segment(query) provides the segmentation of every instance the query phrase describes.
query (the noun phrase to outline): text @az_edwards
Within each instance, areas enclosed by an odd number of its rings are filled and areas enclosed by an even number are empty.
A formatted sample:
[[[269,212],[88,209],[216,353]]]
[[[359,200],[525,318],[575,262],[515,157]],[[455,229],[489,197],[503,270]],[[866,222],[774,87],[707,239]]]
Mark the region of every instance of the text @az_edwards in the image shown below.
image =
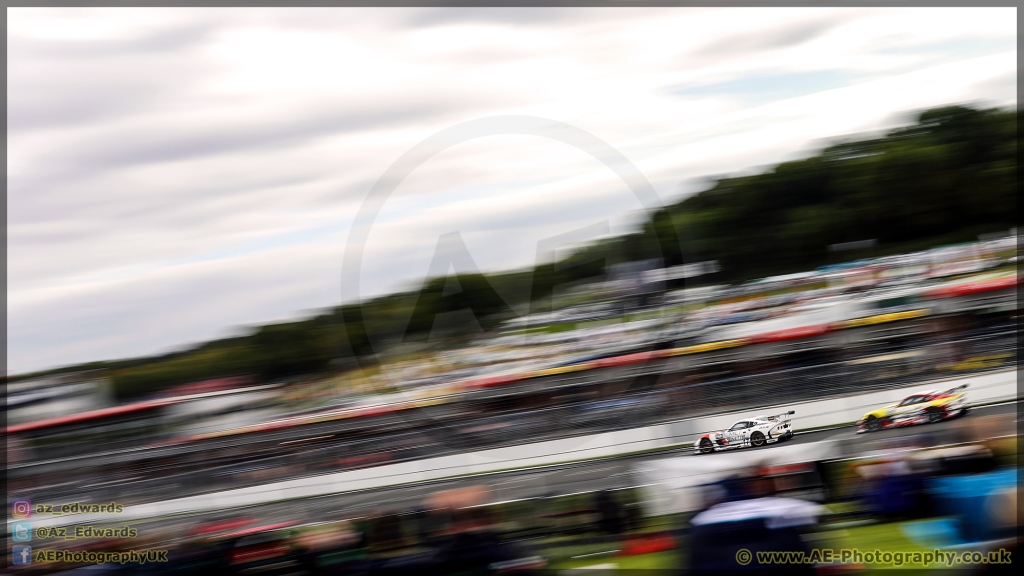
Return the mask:
[[[93,538],[116,539],[136,538],[138,535],[138,529],[127,526],[116,528],[89,526],[77,526],[69,528],[63,527],[44,527],[42,526],[35,529],[35,538],[40,540],[49,538],[56,539],[74,540],[80,538]]]

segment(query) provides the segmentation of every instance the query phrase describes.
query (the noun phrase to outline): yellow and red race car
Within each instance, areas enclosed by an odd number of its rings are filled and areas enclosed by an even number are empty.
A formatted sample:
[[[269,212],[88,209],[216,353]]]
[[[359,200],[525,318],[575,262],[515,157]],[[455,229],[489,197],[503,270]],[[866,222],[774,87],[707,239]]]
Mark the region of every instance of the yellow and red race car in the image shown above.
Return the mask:
[[[912,394],[901,401],[867,413],[858,422],[858,432],[870,432],[890,428],[937,422],[965,415],[968,411],[966,400],[966,390],[969,385],[965,384],[950,389],[925,391]]]

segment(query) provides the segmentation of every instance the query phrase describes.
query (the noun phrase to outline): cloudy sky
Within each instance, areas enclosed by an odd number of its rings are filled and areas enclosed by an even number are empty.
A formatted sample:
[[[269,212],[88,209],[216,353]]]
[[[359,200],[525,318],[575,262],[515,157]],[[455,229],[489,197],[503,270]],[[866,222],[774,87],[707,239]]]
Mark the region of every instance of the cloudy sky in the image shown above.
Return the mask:
[[[606,142],[640,169],[663,202],[697,191],[710,176],[752,169],[812,152],[829,138],[885,128],[904,121],[906,112],[946,103],[1016,104],[1016,9],[415,9],[8,9],[8,364],[11,374],[78,362],[166,352],[190,343],[237,333],[241,326],[298,317],[341,301],[341,261],[356,211],[379,176],[405,152],[433,134],[459,123],[496,115],[528,115],[566,123]],[[407,287],[426,274],[440,235],[458,231],[481,270],[532,266],[540,243],[576,230],[623,232],[637,221],[643,206],[613,171],[585,151],[549,138],[519,134],[490,134],[445,148],[414,170],[385,203],[365,243],[360,293],[367,296]]]

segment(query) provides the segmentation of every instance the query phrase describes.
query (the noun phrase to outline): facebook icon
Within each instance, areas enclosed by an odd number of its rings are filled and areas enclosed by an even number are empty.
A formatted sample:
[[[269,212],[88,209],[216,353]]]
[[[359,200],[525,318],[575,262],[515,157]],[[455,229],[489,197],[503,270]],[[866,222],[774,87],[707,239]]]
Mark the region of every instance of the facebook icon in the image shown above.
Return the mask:
[[[12,560],[15,565],[27,565],[32,563],[32,550],[31,546],[25,545],[17,545],[12,547]]]

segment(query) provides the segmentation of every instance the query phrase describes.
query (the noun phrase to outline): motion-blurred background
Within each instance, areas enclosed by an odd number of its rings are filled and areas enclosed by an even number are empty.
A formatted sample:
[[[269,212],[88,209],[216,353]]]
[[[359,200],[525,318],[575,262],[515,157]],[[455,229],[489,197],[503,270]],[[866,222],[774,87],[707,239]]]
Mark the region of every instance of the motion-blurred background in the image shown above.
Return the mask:
[[[8,301],[6,407],[8,503],[124,503],[119,517],[32,516],[35,549],[170,549],[169,564],[89,567],[89,571],[297,574],[469,573],[735,569],[737,550],[878,549],[891,552],[1016,550],[1017,144],[1015,11],[1011,9],[736,10],[12,10],[8,11]],[[648,211],[608,167],[564,143],[520,135],[493,134],[446,149],[414,171],[385,203],[363,244],[358,299],[342,293],[338,276],[355,216],[375,180],[408,149],[449,125],[502,113],[547,117],[595,134],[634,163],[661,202]],[[924,391],[965,385],[970,412],[961,418],[857,434],[860,416]],[[697,456],[694,441],[733,422],[792,409],[796,436],[777,445]],[[136,540],[46,538],[48,527],[78,525],[134,525]],[[860,559],[813,570],[873,571],[885,563]],[[72,572],[84,566],[37,562],[18,571]],[[8,516],[8,564],[21,539]]]

